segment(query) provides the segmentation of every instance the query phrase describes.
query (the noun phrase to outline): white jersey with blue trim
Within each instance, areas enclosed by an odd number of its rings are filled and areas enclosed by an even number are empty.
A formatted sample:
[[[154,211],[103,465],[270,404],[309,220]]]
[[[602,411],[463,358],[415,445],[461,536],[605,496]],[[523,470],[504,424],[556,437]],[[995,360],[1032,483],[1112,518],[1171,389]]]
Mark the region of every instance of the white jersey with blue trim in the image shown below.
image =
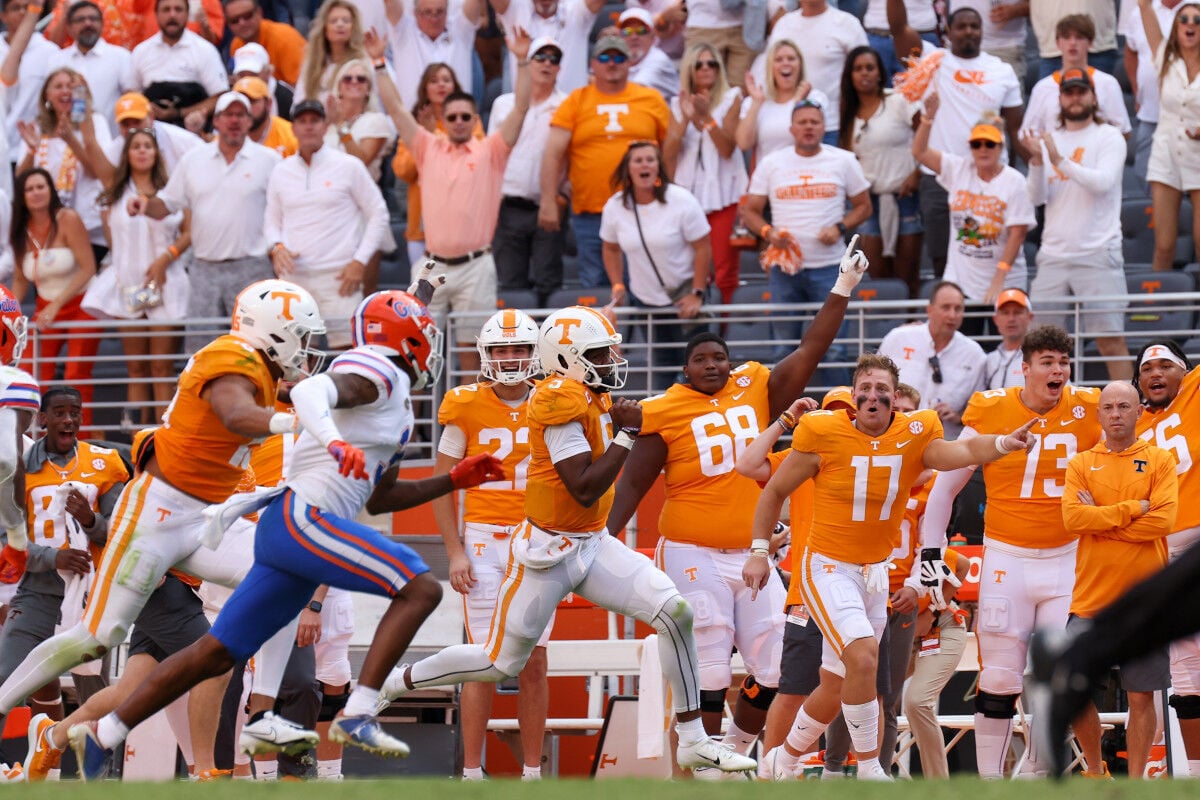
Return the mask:
[[[41,398],[39,387],[35,379],[25,371],[12,366],[0,366],[0,408],[26,409],[37,413],[40,406]]]
[[[330,365],[328,372],[358,375],[372,382],[378,390],[378,398],[367,405],[331,409],[331,417],[343,440],[363,451],[369,480],[341,477],[335,460],[314,436],[306,431],[300,435],[285,474],[286,483],[301,500],[326,512],[352,519],[361,511],[379,479],[389,466],[398,461],[412,433],[414,422],[410,393],[411,381],[407,374],[390,360],[367,348],[359,347],[342,353]]]

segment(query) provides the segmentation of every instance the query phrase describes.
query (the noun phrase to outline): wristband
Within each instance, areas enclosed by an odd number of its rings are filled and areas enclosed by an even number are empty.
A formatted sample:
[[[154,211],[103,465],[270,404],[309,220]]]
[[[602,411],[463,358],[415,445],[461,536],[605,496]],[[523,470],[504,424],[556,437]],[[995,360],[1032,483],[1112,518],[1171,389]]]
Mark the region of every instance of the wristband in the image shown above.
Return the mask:
[[[381,57],[372,61],[373,67],[375,70],[379,70],[386,69],[387,64],[386,59]]]
[[[167,253],[171,256],[172,260],[177,260],[180,255],[179,249],[174,245],[172,245],[167,248]]]
[[[26,7],[26,12],[29,13],[39,15],[42,13],[44,7],[42,6],[30,3]]]
[[[999,261],[997,264],[997,270],[1007,273],[1011,270],[1012,266],[1009,262],[1003,261]]]
[[[1002,455],[1006,455],[1014,451],[1004,446],[1003,442],[1007,435],[997,435],[995,439],[995,445],[998,452]]]
[[[636,440],[634,435],[623,429],[615,436],[611,444],[631,450]]]
[[[517,60],[517,67],[524,67],[529,65],[530,61],[529,58],[525,60]]]
[[[791,432],[796,427],[798,420],[796,416],[786,409],[779,416],[776,421],[785,432]]]
[[[297,430],[298,422],[296,416],[289,412],[277,412],[270,417],[269,428],[270,433],[275,434],[293,433]]]
[[[704,126],[703,131],[710,131],[718,127],[718,124],[715,119],[710,121],[708,124]]]
[[[612,290],[615,291],[617,290],[626,291],[626,286],[622,283],[614,283],[611,287]]]
[[[770,544],[769,539],[757,538],[752,540],[750,547],[751,551],[761,551],[765,552],[769,550],[769,546]]]
[[[770,224],[764,224],[759,233],[760,238],[766,239],[773,228]]]

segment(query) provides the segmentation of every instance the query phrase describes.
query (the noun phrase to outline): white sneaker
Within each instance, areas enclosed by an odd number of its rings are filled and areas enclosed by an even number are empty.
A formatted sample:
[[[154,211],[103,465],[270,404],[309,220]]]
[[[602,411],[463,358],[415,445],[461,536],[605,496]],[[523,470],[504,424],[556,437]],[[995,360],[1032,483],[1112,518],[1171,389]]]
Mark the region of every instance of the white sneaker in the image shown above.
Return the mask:
[[[257,721],[244,725],[239,740],[239,749],[244,753],[251,756],[269,753],[282,753],[294,755],[316,747],[320,740],[319,734],[275,714],[268,710]]]
[[[757,766],[755,760],[742,755],[720,741],[708,738],[704,738],[690,745],[679,744],[676,755],[677,763],[683,769],[693,769],[699,767],[712,767],[724,772],[736,772],[752,770]]]
[[[762,757],[758,766],[758,779],[765,781],[785,781],[797,779],[796,771],[799,767],[798,762],[795,768],[786,766],[782,760],[787,756],[782,744],[767,751]]]
[[[884,770],[876,759],[873,764],[865,762],[859,762],[856,779],[860,781],[877,782],[894,782],[893,777]]]

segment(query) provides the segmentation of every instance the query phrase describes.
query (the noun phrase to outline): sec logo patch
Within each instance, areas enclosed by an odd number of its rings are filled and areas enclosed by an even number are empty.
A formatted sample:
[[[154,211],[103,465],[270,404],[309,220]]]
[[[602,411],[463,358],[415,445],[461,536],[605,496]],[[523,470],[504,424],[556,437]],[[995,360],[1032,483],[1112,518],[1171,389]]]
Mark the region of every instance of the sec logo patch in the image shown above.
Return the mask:
[[[1086,411],[1082,405],[1075,405],[1072,409],[1072,414],[1075,419],[1082,419],[1086,416]]]
[[[745,388],[749,386],[751,382],[751,378],[747,376],[740,376],[735,381],[737,385],[741,388]]]
[[[919,420],[915,420],[909,423],[909,429],[912,434],[917,435],[921,434],[923,432],[924,428],[923,422]]]

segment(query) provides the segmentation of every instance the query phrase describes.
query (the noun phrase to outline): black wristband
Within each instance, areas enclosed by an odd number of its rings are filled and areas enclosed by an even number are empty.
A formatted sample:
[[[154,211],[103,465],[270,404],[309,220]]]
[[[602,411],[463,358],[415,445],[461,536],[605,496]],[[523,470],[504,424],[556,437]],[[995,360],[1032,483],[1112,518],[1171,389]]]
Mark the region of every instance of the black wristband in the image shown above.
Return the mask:
[[[306,608],[311,611],[318,614],[322,612],[323,605],[320,601],[312,600],[307,604]]]

